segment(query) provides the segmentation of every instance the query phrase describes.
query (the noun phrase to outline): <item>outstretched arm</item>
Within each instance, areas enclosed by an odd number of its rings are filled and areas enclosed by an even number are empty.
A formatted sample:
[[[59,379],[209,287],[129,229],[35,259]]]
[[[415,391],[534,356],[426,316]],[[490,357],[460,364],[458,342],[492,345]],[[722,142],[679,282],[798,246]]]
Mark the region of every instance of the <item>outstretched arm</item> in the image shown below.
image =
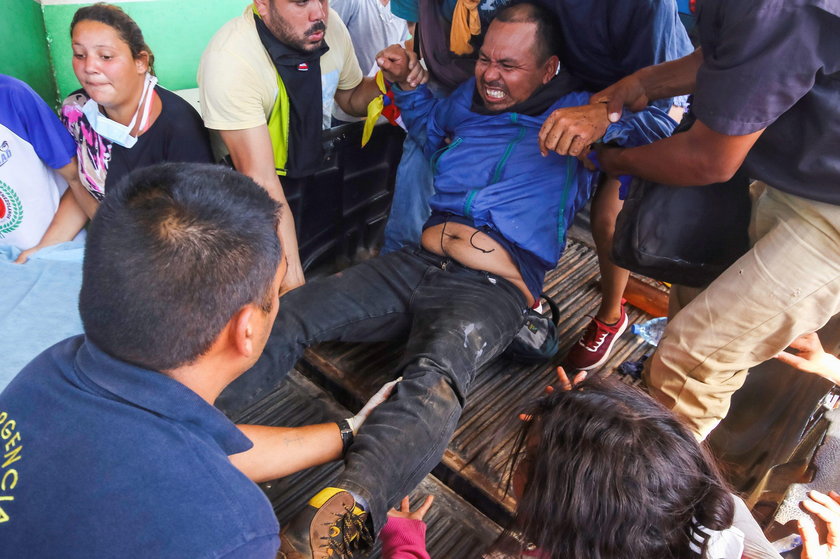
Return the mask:
[[[15,262],[19,264],[25,263],[31,255],[43,248],[72,240],[82,229],[88,221],[88,215],[83,207],[79,204],[77,190],[81,190],[81,196],[88,199],[94,213],[98,204],[85,190],[79,181],[76,160],[75,156],[71,162],[58,170],[59,174],[68,181],[69,185],[62,196],[56,212],[50,224],[38,244],[22,252],[18,257]],[[75,188],[73,182],[77,183]]]
[[[395,508],[388,511],[388,520],[379,535],[382,542],[382,559],[429,559],[425,540],[426,524],[422,521],[425,515],[431,507],[435,496],[427,495],[422,505],[415,511],[410,510],[409,496],[402,499],[399,510]]]
[[[342,441],[337,423],[326,423],[293,428],[252,425],[238,425],[239,429],[255,444],[250,450],[230,456],[231,462],[251,480],[258,483],[283,477],[307,468],[339,459],[342,454]]]
[[[428,80],[428,75],[419,63],[415,53],[407,51],[399,45],[392,45],[377,54],[376,60],[382,69],[387,80],[412,89]],[[366,116],[369,102],[381,94],[374,78],[366,77],[354,88],[347,90],[338,89],[334,98],[342,110],[355,116]]]
[[[286,200],[282,186],[274,165],[274,156],[267,125],[264,124],[253,128],[238,130],[219,130],[221,138],[228,149],[236,169],[248,176],[264,188],[281,205],[278,235],[288,265],[288,269],[281,288],[281,294],[304,284],[305,280],[299,255],[294,220]]]
[[[733,136],[717,133],[698,119],[689,130],[650,144],[629,149],[603,148],[599,151],[600,164],[607,173],[615,175],[631,175],[676,186],[690,186],[723,182],[730,179],[740,167],[753,145],[763,133],[763,129],[750,134]]]
[[[651,101],[692,93],[695,89],[697,72],[703,62],[702,49],[698,49],[682,58],[641,69],[592,96],[591,102],[595,104],[602,103],[607,105],[610,121],[617,122],[625,107],[637,112],[643,110]]]
[[[428,79],[428,74],[423,70],[418,79],[411,74],[406,74],[415,54],[404,50],[400,51],[392,51],[384,51],[377,56],[377,62],[386,78],[394,84],[393,90],[395,102],[399,108],[403,121],[407,128],[409,134],[421,145],[425,146],[425,151],[427,155],[441,144],[445,135],[436,124],[434,117],[436,107],[446,99],[436,99],[425,85]],[[404,79],[400,76],[410,76]]]
[[[247,451],[230,456],[231,463],[253,481],[258,483],[286,476],[304,469],[339,459],[343,452],[343,440],[337,423],[326,423],[299,427],[278,427],[255,425],[238,425],[239,429],[252,441],[254,446]],[[400,378],[385,384],[376,392],[356,415],[346,419],[347,423],[355,435],[372,411],[389,397]]]
[[[581,156],[594,143],[604,136],[610,123],[619,122],[625,107],[636,113],[643,112],[652,101],[689,93],[694,89],[697,71],[702,61],[702,54],[699,49],[691,54],[679,59],[641,69],[617,82],[611,86],[591,96],[589,105],[556,109],[542,126],[539,136],[539,144],[542,155],[546,155],[550,151],[555,151],[561,155]]]

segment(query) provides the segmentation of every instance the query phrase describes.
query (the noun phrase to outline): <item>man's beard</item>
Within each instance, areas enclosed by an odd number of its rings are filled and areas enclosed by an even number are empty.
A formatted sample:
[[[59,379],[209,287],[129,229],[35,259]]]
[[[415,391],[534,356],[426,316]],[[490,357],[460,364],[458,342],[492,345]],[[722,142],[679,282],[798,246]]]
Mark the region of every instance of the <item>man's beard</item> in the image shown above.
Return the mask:
[[[271,24],[265,22],[270,31],[279,41],[294,49],[305,53],[314,51],[321,47],[324,43],[324,39],[316,43],[311,43],[306,39],[314,33],[326,31],[326,24],[322,21],[315,22],[301,37],[295,36],[295,31],[291,26],[280,14],[275,7],[273,1],[269,5],[269,11],[271,18]]]

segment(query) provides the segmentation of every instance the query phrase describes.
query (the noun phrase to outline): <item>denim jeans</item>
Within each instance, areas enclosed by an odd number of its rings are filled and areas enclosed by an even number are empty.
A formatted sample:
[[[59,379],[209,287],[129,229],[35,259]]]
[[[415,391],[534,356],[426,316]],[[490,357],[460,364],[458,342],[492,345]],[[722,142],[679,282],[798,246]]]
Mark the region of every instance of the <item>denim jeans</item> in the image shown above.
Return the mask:
[[[405,246],[417,245],[420,241],[423,226],[431,213],[429,202],[434,190],[432,168],[423,151],[422,143],[407,134],[403,146],[403,153],[397,171],[393,197],[388,219],[385,226],[384,241],[380,253],[385,254],[398,250]]]
[[[427,137],[425,127],[407,134],[403,146],[403,153],[397,169],[394,191],[388,219],[385,228],[383,245],[379,254],[386,254],[404,247],[419,245],[423,226],[431,214],[430,200],[434,192],[434,177],[432,167],[424,152]],[[426,85],[436,98],[442,98],[450,93],[441,85],[431,81]]]
[[[227,412],[237,411],[274,388],[309,346],[323,341],[376,342],[408,336],[405,354],[393,375],[403,377],[388,400],[376,408],[363,425],[345,457],[346,467],[336,486],[356,492],[367,500],[376,533],[383,526],[387,510],[410,492],[439,461],[454,431],[476,370],[503,352],[524,321],[526,308],[523,294],[509,282],[486,272],[476,271],[413,246],[365,262],[332,276],[312,281],[282,297],[279,313],[264,354],[256,365],[228,387],[216,403]]]

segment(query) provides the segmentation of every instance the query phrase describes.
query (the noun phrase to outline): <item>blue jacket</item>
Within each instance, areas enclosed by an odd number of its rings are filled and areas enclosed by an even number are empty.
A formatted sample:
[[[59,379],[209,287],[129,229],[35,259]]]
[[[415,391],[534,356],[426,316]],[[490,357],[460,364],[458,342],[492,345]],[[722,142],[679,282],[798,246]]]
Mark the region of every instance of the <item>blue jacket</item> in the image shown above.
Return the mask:
[[[594,189],[596,174],[585,169],[576,158],[551,153],[543,158],[538,149],[538,133],[545,119],[556,109],[588,104],[589,96],[585,91],[565,94],[538,117],[511,112],[489,115],[474,113],[470,109],[476,79],[470,79],[455,90],[447,99],[435,99],[425,85],[411,91],[395,90],[395,98],[410,133],[417,139],[426,138],[424,149],[433,166],[435,191],[430,203],[433,211],[457,214],[472,219],[476,227],[487,226],[497,231],[512,244],[536,256],[546,272],[555,266],[565,246],[566,230],[574,215],[588,200]],[[676,123],[660,109],[651,107],[639,113],[626,112],[622,120],[609,126],[603,141],[630,147],[646,144],[670,135]],[[452,139],[447,146],[445,138]]]

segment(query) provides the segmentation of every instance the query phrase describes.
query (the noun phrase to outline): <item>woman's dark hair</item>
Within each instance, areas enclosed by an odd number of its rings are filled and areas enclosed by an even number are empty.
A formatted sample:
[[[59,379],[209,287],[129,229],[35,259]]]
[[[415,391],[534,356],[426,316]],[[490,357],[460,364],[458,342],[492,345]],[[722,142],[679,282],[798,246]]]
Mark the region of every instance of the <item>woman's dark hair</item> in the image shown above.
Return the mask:
[[[123,41],[127,43],[134,59],[139,58],[141,53],[145,51],[148,55],[149,72],[154,75],[154,56],[150,48],[147,44],[139,27],[135,21],[119,7],[101,2],[77,10],[70,24],[70,32],[71,36],[77,23],[87,20],[99,22],[108,25],[116,30]]]
[[[731,526],[734,510],[733,500],[712,459],[674,415],[642,391],[613,379],[593,377],[577,385],[570,391],[557,390],[539,400],[528,413],[533,417],[523,428],[516,442],[513,466],[527,456],[525,489],[519,499],[516,514],[516,527],[548,557],[572,559],[684,559],[702,556],[708,537],[699,530],[698,524],[712,530],[722,530]],[[691,548],[692,537],[701,541],[700,552]]]

